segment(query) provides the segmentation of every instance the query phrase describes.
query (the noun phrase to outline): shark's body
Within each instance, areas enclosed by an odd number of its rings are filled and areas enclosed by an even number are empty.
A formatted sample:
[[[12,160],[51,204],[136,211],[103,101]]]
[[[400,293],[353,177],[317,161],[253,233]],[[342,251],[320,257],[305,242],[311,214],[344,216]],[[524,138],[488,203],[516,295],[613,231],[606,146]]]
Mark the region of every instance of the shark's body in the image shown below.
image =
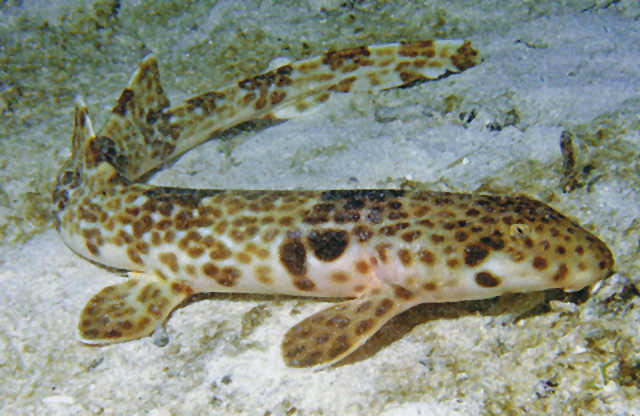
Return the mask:
[[[334,362],[354,351],[390,318],[419,303],[489,298],[505,293],[560,288],[578,290],[608,276],[614,261],[605,243],[543,203],[528,198],[399,190],[267,191],[208,190],[156,187],[134,182],[140,175],[207,139],[214,133],[250,119],[290,116],[326,99],[325,92],[385,88],[474,66],[478,57],[468,42],[430,41],[350,49],[286,66],[215,93],[204,94],[179,107],[169,108],[159,83],[155,61],[147,58],[126,88],[103,131],[95,136],[82,102],[76,108],[72,158],[63,166],[53,198],[58,229],[65,243],[77,253],[98,263],[143,273],[123,283],[103,288],[84,307],[79,326],[80,339],[88,344],[122,342],[151,334],[186,297],[198,292],[241,292],[353,298],[328,308],[302,321],[288,332],[283,343],[283,357],[290,366],[305,367]]]

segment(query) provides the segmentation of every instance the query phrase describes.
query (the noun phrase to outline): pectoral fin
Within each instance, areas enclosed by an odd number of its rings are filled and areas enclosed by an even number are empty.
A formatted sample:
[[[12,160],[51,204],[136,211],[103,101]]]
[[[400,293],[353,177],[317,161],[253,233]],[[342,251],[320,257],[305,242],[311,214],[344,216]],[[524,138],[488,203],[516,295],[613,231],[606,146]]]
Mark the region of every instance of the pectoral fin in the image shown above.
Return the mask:
[[[311,367],[319,365],[327,365],[338,361],[353,352],[383,326],[388,320],[412,306],[394,296],[390,290],[376,289],[358,298],[340,303],[325,309],[305,319],[290,329],[285,336],[282,345],[282,353],[285,363],[292,367]]]
[[[109,344],[123,342],[151,335],[158,324],[162,324],[173,309],[187,297],[192,294],[192,289],[180,281],[165,281],[134,278],[122,283],[106,287],[92,297],[83,309],[78,326],[78,334],[81,342],[89,344]]]

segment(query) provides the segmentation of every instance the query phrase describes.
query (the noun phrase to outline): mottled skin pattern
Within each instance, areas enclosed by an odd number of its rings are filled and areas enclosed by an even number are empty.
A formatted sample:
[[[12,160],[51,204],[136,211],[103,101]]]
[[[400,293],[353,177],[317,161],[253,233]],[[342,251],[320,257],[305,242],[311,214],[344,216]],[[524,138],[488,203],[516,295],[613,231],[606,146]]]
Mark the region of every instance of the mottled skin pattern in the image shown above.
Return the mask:
[[[443,40],[425,40],[368,46],[329,52],[321,56],[288,64],[254,77],[245,79],[216,91],[211,91],[191,98],[179,106],[171,107],[161,85],[157,62],[154,56],[146,57],[119,98],[110,118],[98,134],[113,140],[110,162],[128,179],[134,180],[155,167],[207,140],[219,133],[245,121],[261,119],[287,119],[317,107],[327,101],[333,92],[371,91],[394,87],[418,80],[434,79],[449,74],[463,71],[478,64],[480,57],[469,41]]]
[[[556,288],[577,290],[609,276],[614,263],[611,252],[602,241],[550,207],[530,198],[397,190],[269,191],[209,190],[157,187],[132,182],[127,176],[140,175],[132,164],[132,155],[122,150],[129,138],[95,135],[82,101],[77,104],[71,156],[59,174],[52,202],[58,230],[66,244],[80,255],[101,264],[141,272],[125,282],[104,288],[91,298],[83,310],[78,328],[81,341],[89,344],[104,344],[131,340],[151,334],[186,297],[198,292],[241,292],[353,298],[323,310],[295,325],[285,336],[282,346],[285,363],[296,368],[330,364],[348,355],[392,317],[416,304],[488,298],[511,292],[522,292]],[[365,55],[362,48],[325,54],[326,64],[341,68],[356,57]],[[152,166],[157,155],[146,153],[142,144],[137,151]],[[113,111],[123,113],[127,103],[119,103]],[[415,43],[411,47],[420,50],[424,45]],[[149,111],[136,111],[142,118]]]

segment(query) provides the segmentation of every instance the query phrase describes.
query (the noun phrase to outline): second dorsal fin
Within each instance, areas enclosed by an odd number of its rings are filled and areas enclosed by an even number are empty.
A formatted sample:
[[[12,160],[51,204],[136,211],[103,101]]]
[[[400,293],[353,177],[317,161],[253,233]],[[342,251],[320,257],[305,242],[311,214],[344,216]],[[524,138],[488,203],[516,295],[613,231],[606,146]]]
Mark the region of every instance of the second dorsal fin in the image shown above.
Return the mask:
[[[165,140],[153,125],[170,103],[161,85],[157,61],[156,57],[152,54],[145,57],[118,99],[117,104],[113,107],[111,116],[100,131],[98,136],[107,136],[116,144],[118,152],[124,156],[121,160],[121,166],[115,166],[122,174],[130,179],[134,179],[162,162],[164,156],[161,151],[150,150],[166,147]]]

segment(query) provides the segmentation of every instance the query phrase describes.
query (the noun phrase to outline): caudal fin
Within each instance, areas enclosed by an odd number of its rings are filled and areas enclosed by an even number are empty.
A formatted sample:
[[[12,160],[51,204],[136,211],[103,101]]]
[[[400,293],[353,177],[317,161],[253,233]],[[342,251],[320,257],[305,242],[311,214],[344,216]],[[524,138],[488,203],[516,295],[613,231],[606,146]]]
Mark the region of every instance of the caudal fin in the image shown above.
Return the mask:
[[[145,173],[222,132],[241,123],[261,119],[287,119],[309,112],[326,103],[332,93],[369,92],[400,86],[422,79],[436,79],[449,73],[461,72],[478,64],[480,57],[469,41],[453,40],[426,40],[359,47],[328,52],[323,55],[285,65],[256,76],[239,81],[217,91],[210,91],[187,99],[183,104],[171,108],[161,85],[157,61],[151,54],[145,58],[120,96],[111,116],[99,134],[113,140],[117,157],[112,158],[119,172],[130,180],[135,180]]]

